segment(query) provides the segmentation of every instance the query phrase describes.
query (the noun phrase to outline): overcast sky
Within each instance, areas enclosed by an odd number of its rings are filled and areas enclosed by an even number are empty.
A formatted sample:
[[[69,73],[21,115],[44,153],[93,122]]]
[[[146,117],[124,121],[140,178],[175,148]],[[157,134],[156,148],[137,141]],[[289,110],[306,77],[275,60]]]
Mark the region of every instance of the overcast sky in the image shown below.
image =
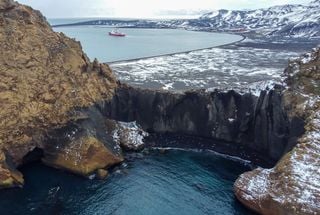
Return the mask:
[[[41,11],[43,14],[49,18],[60,18],[83,17],[113,17],[148,18],[156,18],[160,16],[163,17],[169,14],[175,16],[191,14],[200,10],[231,9],[246,9],[259,8],[283,4],[292,3],[307,4],[311,0],[91,0],[93,1],[87,0],[18,0],[18,2],[29,5]]]

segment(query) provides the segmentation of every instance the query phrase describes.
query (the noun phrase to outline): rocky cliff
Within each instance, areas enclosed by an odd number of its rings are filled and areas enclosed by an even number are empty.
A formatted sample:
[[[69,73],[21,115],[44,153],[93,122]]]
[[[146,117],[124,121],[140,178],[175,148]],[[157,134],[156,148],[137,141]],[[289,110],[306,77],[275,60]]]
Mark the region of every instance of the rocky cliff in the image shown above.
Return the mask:
[[[259,97],[249,93],[241,94],[231,90],[226,92],[218,91],[209,92],[203,91],[192,91],[181,93],[176,93],[161,91],[156,91],[134,88],[126,85],[122,85],[117,88],[114,96],[112,100],[101,107],[102,111],[106,116],[123,121],[137,121],[146,131],[160,133],[173,133],[201,137],[213,140],[224,141],[224,148],[228,148],[230,153],[237,156],[242,156],[246,150],[265,161],[265,165],[272,165],[294,146],[298,137],[304,132],[303,127],[304,123],[302,119],[293,115],[288,117],[282,86],[277,86],[272,90],[262,91]]]
[[[265,169],[259,168],[244,174],[239,177],[235,184],[235,194],[240,201],[248,207],[262,214],[270,215],[283,214],[320,214],[320,135],[320,102],[319,98],[320,92],[320,48],[314,50],[311,54],[307,54],[301,58],[291,62],[289,66],[286,70],[288,88],[286,92],[288,97],[290,98],[291,114],[297,114],[306,119],[305,133],[298,141],[298,145],[281,159],[273,169]]]
[[[101,137],[95,131],[90,133],[80,120],[85,121],[90,114],[77,110],[80,108],[89,107],[98,101],[107,100],[112,97],[116,86],[115,79],[108,67],[95,61],[92,63],[83,52],[80,43],[61,34],[53,32],[46,20],[39,12],[10,0],[0,0],[0,7],[0,125],[0,187],[9,187],[23,184],[22,175],[15,169],[23,163],[24,156],[36,148],[44,150],[44,161],[49,165],[70,170],[75,173],[88,174],[99,168],[103,168],[122,161],[120,151],[112,150],[115,144]],[[53,145],[55,142],[51,135],[54,130],[72,126],[75,130],[66,130],[62,132],[64,136],[63,141],[59,140],[59,145]]]

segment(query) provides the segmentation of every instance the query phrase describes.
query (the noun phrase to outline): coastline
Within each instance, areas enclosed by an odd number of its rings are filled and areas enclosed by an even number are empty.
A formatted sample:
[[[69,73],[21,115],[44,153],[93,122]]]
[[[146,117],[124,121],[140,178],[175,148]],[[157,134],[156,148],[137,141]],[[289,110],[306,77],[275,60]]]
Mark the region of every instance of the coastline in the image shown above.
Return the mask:
[[[111,65],[112,64],[124,63],[137,61],[140,60],[150,59],[158,57],[171,56],[178,54],[187,54],[191,52],[198,51],[200,51],[214,48],[218,48],[231,45],[233,44],[240,43],[246,39],[248,37],[243,34],[232,33],[226,32],[218,32],[202,31],[204,30],[197,31],[188,29],[176,28],[144,28],[134,27],[130,27],[129,28],[142,29],[160,29],[158,30],[165,29],[173,29],[171,30],[177,29],[189,31],[202,32],[208,33],[227,34],[240,36],[243,37],[239,40],[221,45],[214,46],[210,46],[205,48],[200,48],[184,51],[180,51],[171,53],[155,55],[130,59],[124,60],[111,61],[107,62],[103,62],[103,63]],[[86,26],[96,26],[94,25],[85,25],[65,24],[60,24],[58,25],[51,25],[52,28],[75,27]],[[106,26],[106,28],[113,28],[113,26]],[[128,27],[118,27],[121,28],[128,28]]]
[[[241,34],[234,34],[232,35],[237,35],[242,37],[241,39],[233,42],[224,44],[222,45],[206,47],[207,48],[202,48],[185,51],[177,52],[166,54],[155,55],[144,57],[137,58],[125,60],[114,61],[108,62],[103,62],[106,64],[113,65],[111,64],[125,63],[137,61],[142,60],[155,58],[160,57],[171,56],[179,54],[187,54],[191,52],[200,51],[215,48],[220,48],[226,46],[232,45],[238,43],[240,43],[246,39],[248,38],[245,35]],[[211,32],[214,33],[224,33],[222,32]],[[207,32],[205,31],[199,31],[202,32]],[[230,34],[232,33],[227,33]]]

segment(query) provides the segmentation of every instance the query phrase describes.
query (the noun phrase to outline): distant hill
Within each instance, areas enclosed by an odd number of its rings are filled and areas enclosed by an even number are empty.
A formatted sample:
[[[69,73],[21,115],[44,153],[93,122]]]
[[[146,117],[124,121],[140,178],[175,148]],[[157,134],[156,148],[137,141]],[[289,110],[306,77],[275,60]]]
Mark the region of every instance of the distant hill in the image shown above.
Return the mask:
[[[112,20],[104,19],[58,25],[56,27],[60,26],[79,25],[103,25],[119,27],[146,28],[184,28],[192,30],[218,31],[242,33],[251,32],[269,36],[303,37],[305,38],[320,37],[320,0],[314,0],[307,5],[293,4],[289,4],[261,9],[251,10],[225,10],[225,9],[214,11],[204,14],[197,19],[157,20]]]
[[[316,0],[307,5],[291,5],[289,4],[280,6],[276,6],[264,9],[250,10],[233,10],[235,11],[223,10],[215,11],[202,15],[197,21],[201,23],[202,26],[213,29],[221,29],[235,31],[256,31],[268,35],[300,37],[316,37],[320,36],[320,0]]]

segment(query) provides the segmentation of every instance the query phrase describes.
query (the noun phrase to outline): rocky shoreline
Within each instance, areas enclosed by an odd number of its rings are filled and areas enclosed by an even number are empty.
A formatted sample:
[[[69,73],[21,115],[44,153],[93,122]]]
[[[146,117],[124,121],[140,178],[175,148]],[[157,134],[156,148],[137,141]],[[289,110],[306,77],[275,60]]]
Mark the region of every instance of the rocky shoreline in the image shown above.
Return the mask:
[[[108,66],[97,61],[91,62],[83,52],[80,43],[68,38],[63,34],[53,32],[47,21],[39,12],[10,0],[0,0],[0,7],[0,81],[0,188],[23,186],[23,175],[16,169],[35,159],[39,159],[46,165],[87,177],[95,176],[102,178],[107,177],[107,169],[123,161],[123,150],[140,150],[143,146],[143,138],[149,134],[153,135],[180,135],[187,139],[195,138],[194,146],[198,148],[209,148],[231,155],[247,159],[267,167],[277,165],[270,169],[259,168],[240,176],[235,185],[235,194],[244,205],[261,214],[315,214],[320,213],[318,202],[320,202],[319,153],[319,92],[320,49],[315,49],[312,53],[290,63],[284,74],[287,83],[283,86],[278,85],[260,92],[258,96],[248,92],[243,92],[215,90],[211,92],[200,90],[176,92],[142,89],[119,83]],[[161,146],[175,147],[174,143],[168,141]],[[200,141],[196,138],[210,141]],[[154,141],[155,146],[160,146]]]

